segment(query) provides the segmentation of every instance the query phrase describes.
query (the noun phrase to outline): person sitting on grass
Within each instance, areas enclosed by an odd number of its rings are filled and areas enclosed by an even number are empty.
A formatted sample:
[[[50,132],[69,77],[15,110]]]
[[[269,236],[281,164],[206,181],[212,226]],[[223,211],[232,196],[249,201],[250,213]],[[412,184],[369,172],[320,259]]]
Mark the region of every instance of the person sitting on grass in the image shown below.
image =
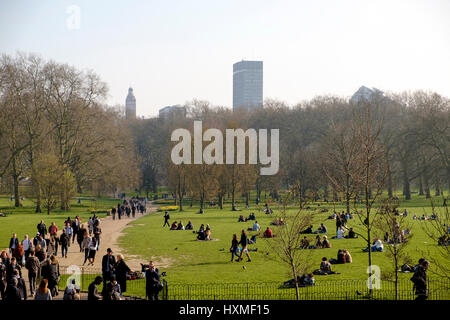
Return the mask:
[[[256,220],[254,224],[253,223],[252,231],[260,231],[260,226]]]
[[[205,231],[205,239],[203,240],[212,240],[211,237],[211,229],[207,228]]]
[[[303,249],[308,249],[309,247],[309,241],[305,235],[304,237],[301,241],[300,244],[300,248]]]
[[[177,230],[185,230],[184,226],[183,225],[181,220],[178,225]]]
[[[322,248],[323,245],[321,239],[320,235],[317,235],[315,239],[315,245],[314,243],[315,248]]]
[[[354,232],[353,228],[350,228],[347,236],[346,234],[344,237],[347,238],[352,239],[357,238],[355,231]]]
[[[239,222],[246,222],[246,219],[242,216],[244,215],[240,215],[238,221]]]
[[[325,227],[323,223],[322,222],[318,229],[318,230],[314,232],[312,232],[316,234],[317,233],[327,233],[327,230],[326,225]]]
[[[267,228],[263,234],[263,237],[266,238],[272,238],[274,237],[273,232],[270,228],[271,227],[267,227]]]
[[[302,234],[311,234],[313,233],[312,228],[313,230],[313,226],[311,224],[309,227],[299,233]]]
[[[328,240],[327,236],[325,235],[324,234],[322,244],[322,248],[331,248],[331,244]]]
[[[344,239],[345,230],[344,232],[343,227],[339,227],[337,230],[335,238],[334,236],[333,239]]]
[[[348,250],[343,250],[345,258],[346,263],[352,263],[352,258]]]
[[[191,221],[189,221],[185,228],[185,230],[193,230],[193,225]]]
[[[329,261],[328,261],[326,257],[323,257],[320,265],[320,269],[318,270],[317,270],[316,274],[323,275],[335,274],[335,272],[331,270],[331,265]]]
[[[371,247],[371,251],[374,252],[383,252],[383,243],[379,238],[375,238],[375,239],[372,246]],[[367,246],[363,251],[366,252],[369,250]]]
[[[177,230],[178,226],[177,221],[174,221],[170,229],[171,230]]]
[[[308,275],[307,273],[304,279],[305,286],[311,286],[315,285],[315,281],[313,273],[309,273]]]

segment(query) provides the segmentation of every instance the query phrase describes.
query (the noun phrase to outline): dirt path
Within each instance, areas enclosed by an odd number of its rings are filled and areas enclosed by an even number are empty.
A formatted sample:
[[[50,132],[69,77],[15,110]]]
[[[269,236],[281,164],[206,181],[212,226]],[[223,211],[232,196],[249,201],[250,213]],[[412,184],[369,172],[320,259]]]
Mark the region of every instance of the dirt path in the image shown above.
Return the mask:
[[[85,265],[86,269],[90,268],[101,269],[101,263],[103,255],[106,254],[106,249],[111,247],[114,255],[123,254],[128,266],[133,270],[140,270],[141,267],[139,263],[143,260],[132,259],[136,257],[130,257],[124,254],[117,242],[118,238],[122,235],[122,231],[127,228],[129,223],[139,219],[146,215],[148,215],[152,212],[156,212],[157,207],[149,203],[145,214],[136,213],[135,218],[122,217],[120,220],[116,217],[114,221],[111,216],[107,216],[101,219],[100,220],[100,227],[102,231],[100,239],[100,245],[96,255],[95,261],[93,266],[89,266]],[[75,242],[71,244],[68,250],[67,258],[62,258],[60,254],[60,248],[58,248],[58,259],[61,267],[73,265],[82,266],[84,261],[84,252],[79,252],[79,247],[75,238]]]

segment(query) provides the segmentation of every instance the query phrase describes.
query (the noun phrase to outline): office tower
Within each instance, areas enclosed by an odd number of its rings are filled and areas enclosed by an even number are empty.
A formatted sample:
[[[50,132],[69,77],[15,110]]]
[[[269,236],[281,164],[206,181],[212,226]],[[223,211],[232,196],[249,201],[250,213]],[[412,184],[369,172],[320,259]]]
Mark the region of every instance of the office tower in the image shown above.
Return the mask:
[[[263,61],[245,61],[243,60],[234,64],[233,65],[233,109],[242,108],[250,109],[252,108],[261,107],[263,103]]]

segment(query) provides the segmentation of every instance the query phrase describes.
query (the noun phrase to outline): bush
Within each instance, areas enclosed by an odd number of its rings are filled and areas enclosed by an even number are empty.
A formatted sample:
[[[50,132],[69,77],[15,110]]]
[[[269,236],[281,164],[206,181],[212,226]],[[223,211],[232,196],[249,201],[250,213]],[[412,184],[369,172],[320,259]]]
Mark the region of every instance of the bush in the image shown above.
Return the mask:
[[[179,207],[177,206],[167,206],[165,207],[160,207],[156,210],[159,212],[166,211],[175,211],[179,210]]]

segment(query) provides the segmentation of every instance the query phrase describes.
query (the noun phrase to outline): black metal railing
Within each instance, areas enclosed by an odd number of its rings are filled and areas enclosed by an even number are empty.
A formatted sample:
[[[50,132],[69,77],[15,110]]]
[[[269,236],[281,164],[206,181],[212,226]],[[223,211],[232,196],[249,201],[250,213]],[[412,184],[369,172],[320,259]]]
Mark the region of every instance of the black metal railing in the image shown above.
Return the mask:
[[[256,282],[234,283],[169,283],[162,278],[163,289],[160,293],[160,299],[165,300],[293,300],[297,299],[296,289],[284,286],[281,282]],[[364,300],[368,299],[381,300],[412,300],[416,298],[413,288],[413,283],[409,280],[399,280],[396,298],[395,282],[381,279],[379,289],[374,288],[370,290],[365,280],[322,280],[311,286],[298,287],[298,299],[303,300]],[[93,282],[96,276],[101,275],[101,269],[90,267],[69,268],[65,267],[60,269],[61,275],[59,286],[60,290],[64,290],[70,277],[74,278],[82,291],[87,291],[89,284]],[[450,282],[446,279],[441,280],[429,279],[428,284],[429,300],[450,300]],[[144,274],[138,273],[138,278],[127,280],[127,291],[122,295],[132,299],[146,299],[146,284]],[[98,287],[101,291],[102,284]]]

